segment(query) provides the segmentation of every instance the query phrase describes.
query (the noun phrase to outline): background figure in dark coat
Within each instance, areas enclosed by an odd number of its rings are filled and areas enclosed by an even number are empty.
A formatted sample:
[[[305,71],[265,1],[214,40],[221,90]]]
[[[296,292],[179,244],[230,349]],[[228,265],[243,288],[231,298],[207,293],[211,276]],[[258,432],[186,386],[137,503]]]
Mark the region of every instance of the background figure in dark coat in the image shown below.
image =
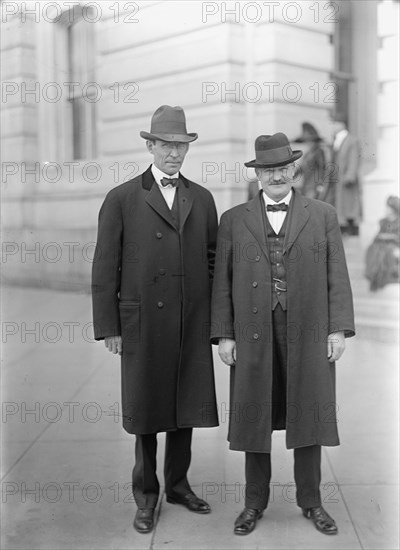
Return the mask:
[[[272,136],[259,136],[256,141],[256,159],[244,165],[254,167],[263,189],[255,198],[224,213],[220,223],[213,288],[211,337],[213,343],[218,343],[220,358],[231,367],[230,408],[236,412],[230,418],[228,437],[231,449],[246,452],[246,495],[245,508],[235,523],[235,533],[242,535],[251,532],[268,503],[271,474],[271,431],[286,428],[286,446],[294,450],[297,502],[306,516],[312,519],[318,529],[326,534],[336,534],[336,524],[321,506],[320,485],[321,445],[334,446],[339,444],[336,414],[335,363],[344,351],[345,338],[355,335],[352,295],[341,236],[335,209],[331,205],[304,197],[292,186],[296,160],[302,155],[301,151],[292,151],[286,136],[280,132]]]
[[[325,188],[324,183],[326,164],[325,153],[321,145],[322,139],[312,124],[305,122],[302,125],[302,134],[294,140],[294,143],[303,143],[303,155],[296,166],[295,178],[296,182],[296,188],[300,190],[303,195],[308,198],[322,199]]]
[[[358,235],[362,211],[361,188],[361,184],[359,176],[360,158],[360,149],[358,139],[349,133],[345,120],[340,114],[332,122],[332,126],[334,138],[332,149],[332,157],[333,169],[329,170],[330,178],[328,193],[324,200],[334,205],[337,211],[339,223],[343,234],[352,235]]]
[[[179,107],[161,106],[153,115],[150,132],[140,132],[155,162],[144,173],[110,191],[100,209],[97,246],[93,266],[92,289],[95,339],[104,339],[108,350],[122,355],[122,399],[123,425],[126,431],[136,435],[136,462],[132,476],[132,489],[138,508],[134,523],[135,529],[140,532],[151,532],[160,488],[156,473],[157,432],[167,432],[164,473],[167,501],[182,504],[192,511],[206,513],[210,511],[208,504],[193,493],[187,479],[187,472],[190,464],[192,428],[218,426],[212,356],[207,330],[209,326],[211,287],[214,266],[217,226],[217,216],[214,201],[209,191],[184,177],[179,171],[191,142],[197,139],[197,134],[187,134],[184,111]]]
[[[386,205],[387,209],[386,216],[380,222],[380,229],[373,242],[367,250],[366,257],[366,277],[370,282],[370,290],[375,291],[391,283],[399,283],[400,278],[399,267],[400,245],[400,198],[395,196],[390,196],[387,201]]]
[[[260,188],[260,187],[259,183],[257,179],[253,179],[255,180],[251,180],[248,184],[248,191],[247,200],[249,201],[259,194]]]

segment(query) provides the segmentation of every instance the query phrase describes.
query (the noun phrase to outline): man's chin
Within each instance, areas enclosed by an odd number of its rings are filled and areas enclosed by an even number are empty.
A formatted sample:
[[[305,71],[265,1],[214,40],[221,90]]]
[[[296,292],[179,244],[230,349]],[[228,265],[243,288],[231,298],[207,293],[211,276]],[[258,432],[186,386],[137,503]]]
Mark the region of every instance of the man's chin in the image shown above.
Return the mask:
[[[165,166],[164,170],[167,174],[172,175],[176,173],[180,170],[181,166],[178,162],[177,164],[169,164],[166,166]]]

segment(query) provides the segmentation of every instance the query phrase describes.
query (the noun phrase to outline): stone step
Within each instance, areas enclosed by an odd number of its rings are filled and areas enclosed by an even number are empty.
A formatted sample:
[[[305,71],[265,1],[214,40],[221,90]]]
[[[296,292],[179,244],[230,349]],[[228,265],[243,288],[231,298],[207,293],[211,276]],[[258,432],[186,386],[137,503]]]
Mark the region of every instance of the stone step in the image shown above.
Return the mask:
[[[362,247],[358,238],[348,238],[344,242],[347,263],[352,286],[354,303],[356,328],[357,338],[383,342],[398,343],[400,326],[399,317],[399,311],[400,285],[396,284],[388,285],[376,292],[369,291],[369,283],[364,275],[365,269],[365,256],[366,250]]]

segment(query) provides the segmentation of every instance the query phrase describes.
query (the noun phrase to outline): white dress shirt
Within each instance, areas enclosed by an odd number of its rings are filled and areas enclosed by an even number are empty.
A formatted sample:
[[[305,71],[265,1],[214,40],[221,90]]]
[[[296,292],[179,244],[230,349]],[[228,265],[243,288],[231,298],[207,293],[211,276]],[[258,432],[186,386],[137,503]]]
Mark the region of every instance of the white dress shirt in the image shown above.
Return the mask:
[[[278,234],[284,222],[285,218],[287,214],[287,211],[277,211],[275,212],[266,210],[267,217],[275,233]],[[289,205],[293,193],[291,189],[288,194],[282,199],[278,202],[274,201],[274,200],[267,196],[265,192],[262,193],[265,205],[265,210],[267,207],[267,205],[275,205],[283,203]]]
[[[334,151],[338,151],[343,142],[349,133],[347,129],[343,129],[337,133],[334,140],[333,147]]]
[[[171,176],[171,175],[166,174],[160,170],[152,163],[151,170],[153,175],[156,182],[159,187],[164,198],[170,210],[171,210],[174,200],[176,191],[176,187],[171,186],[173,185],[168,185],[164,187],[161,183],[161,178],[178,178],[180,173],[177,173]]]

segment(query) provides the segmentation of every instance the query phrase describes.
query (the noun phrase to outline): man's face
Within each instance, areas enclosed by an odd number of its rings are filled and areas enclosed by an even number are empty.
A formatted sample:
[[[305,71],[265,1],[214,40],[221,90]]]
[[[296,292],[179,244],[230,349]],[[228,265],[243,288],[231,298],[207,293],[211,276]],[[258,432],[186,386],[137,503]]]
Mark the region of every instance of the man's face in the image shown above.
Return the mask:
[[[277,202],[283,199],[290,191],[293,181],[295,170],[294,162],[285,166],[276,168],[256,168],[256,175],[261,184],[264,191],[268,197]]]
[[[149,151],[154,157],[154,165],[160,170],[169,175],[173,175],[179,171],[182,165],[190,144],[182,142],[168,142],[160,140],[152,141],[148,140],[146,143]]]

